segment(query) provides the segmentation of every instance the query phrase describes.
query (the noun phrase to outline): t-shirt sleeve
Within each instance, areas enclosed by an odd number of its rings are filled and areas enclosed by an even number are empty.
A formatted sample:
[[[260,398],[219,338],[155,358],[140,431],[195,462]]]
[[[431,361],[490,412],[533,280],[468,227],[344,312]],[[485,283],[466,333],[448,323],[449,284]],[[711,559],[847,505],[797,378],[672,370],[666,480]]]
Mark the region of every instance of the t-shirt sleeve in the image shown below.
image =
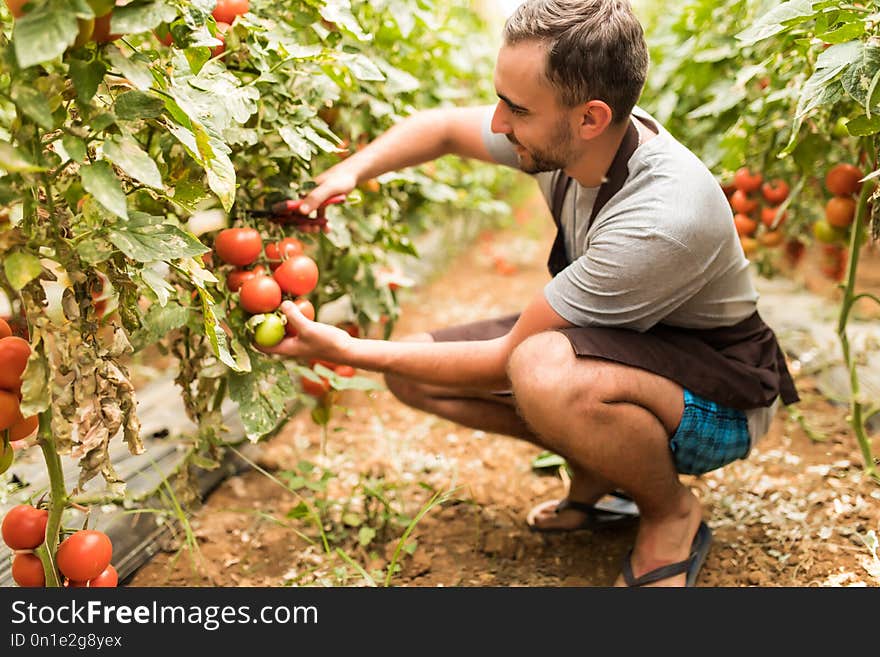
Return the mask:
[[[674,238],[647,227],[627,227],[598,233],[592,238],[587,252],[553,278],[544,288],[545,299],[559,315],[576,326],[602,326],[632,329],[643,332],[655,325],[694,295],[705,283],[705,276],[692,252],[683,244]]]
[[[500,164],[519,169],[519,161],[515,150],[512,145],[504,135],[492,132],[491,127],[492,118],[494,113],[494,108],[489,108],[484,116],[482,124],[482,138],[485,146],[495,161]]]

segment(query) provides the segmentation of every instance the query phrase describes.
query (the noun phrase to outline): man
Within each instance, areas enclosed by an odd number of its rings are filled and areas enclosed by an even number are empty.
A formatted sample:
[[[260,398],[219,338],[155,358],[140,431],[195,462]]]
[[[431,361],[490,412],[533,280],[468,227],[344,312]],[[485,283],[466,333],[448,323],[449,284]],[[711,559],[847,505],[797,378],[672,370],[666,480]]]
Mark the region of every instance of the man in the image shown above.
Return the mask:
[[[297,357],[322,358],[385,373],[389,389],[404,402],[468,426],[523,438],[565,457],[573,473],[567,500],[542,504],[529,514],[529,524],[537,531],[574,529],[605,516],[594,503],[615,488],[626,492],[639,507],[639,530],[616,585],[693,585],[712,539],[696,497],[679,481],[679,473],[703,473],[746,456],[755,440],[765,433],[779,399],[790,404],[798,398],[775,337],[756,312],[756,296],[725,197],[706,166],[635,105],[645,80],[648,60],[642,29],[626,0],[530,0],[507,21],[494,75],[499,102],[493,107],[441,109],[414,114],[351,157],[317,177],[318,186],[303,201],[305,211],[385,171],[413,165],[450,153],[513,166],[535,175],[560,229],[548,264],[554,276],[517,317],[442,330],[394,342],[354,339],[341,330],[306,320],[289,301],[282,308],[299,333],[268,352]]]

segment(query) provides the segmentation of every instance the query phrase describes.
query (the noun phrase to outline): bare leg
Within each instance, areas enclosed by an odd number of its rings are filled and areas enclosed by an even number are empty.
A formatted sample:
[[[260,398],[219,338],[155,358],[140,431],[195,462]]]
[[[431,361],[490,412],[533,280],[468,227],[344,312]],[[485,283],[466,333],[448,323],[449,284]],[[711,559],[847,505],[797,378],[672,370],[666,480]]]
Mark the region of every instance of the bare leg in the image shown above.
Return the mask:
[[[683,410],[683,389],[675,383],[647,371],[601,360],[576,358],[566,337],[557,332],[546,332],[531,337],[519,346],[509,362],[509,373],[520,410],[529,425],[548,447],[578,467],[594,472],[632,495],[640,509],[641,517],[632,560],[633,573],[637,577],[657,567],[686,559],[701,519],[700,503],[679,480],[669,447],[669,438],[679,424]],[[658,585],[681,586],[686,581],[684,574],[661,581]]]
[[[512,396],[495,395],[480,390],[452,388],[424,384],[394,375],[385,375],[386,386],[399,400],[407,405],[471,428],[518,438],[549,450],[554,448],[533,432],[517,410]],[[569,462],[572,475],[568,496],[572,499],[591,504],[615,488],[612,483],[578,464]],[[542,527],[555,528],[577,527],[585,520],[583,512],[573,509],[567,509],[558,514],[554,514],[552,505],[537,516],[535,523]],[[423,342],[434,340],[430,334],[425,333],[409,336],[401,340]]]

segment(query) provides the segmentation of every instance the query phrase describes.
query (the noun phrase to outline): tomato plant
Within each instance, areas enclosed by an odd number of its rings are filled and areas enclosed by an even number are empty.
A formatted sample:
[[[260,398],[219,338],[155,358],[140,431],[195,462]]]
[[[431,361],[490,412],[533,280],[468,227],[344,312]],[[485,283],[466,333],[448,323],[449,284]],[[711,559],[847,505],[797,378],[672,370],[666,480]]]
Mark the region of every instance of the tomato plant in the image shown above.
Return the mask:
[[[9,510],[4,517],[2,524],[2,536],[4,541],[9,548],[15,550],[22,550],[33,549],[42,544],[45,539],[48,516],[48,511],[36,508],[30,505],[17,505]]]
[[[79,581],[87,581],[97,578],[109,566],[112,555],[112,544],[108,536],[102,532],[94,530],[79,530],[64,540],[58,547],[56,558],[58,567],[62,574],[72,580]]]

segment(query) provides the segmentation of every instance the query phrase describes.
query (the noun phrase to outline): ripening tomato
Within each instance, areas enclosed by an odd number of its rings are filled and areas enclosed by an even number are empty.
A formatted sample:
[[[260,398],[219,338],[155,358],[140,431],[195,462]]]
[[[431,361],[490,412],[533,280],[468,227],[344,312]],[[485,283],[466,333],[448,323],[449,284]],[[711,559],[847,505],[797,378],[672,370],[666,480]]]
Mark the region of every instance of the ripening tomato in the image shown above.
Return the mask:
[[[31,351],[29,344],[26,340],[15,336],[0,338],[0,389],[7,390],[16,390],[20,388],[22,375],[26,367]]]
[[[846,196],[833,196],[827,203],[825,209],[825,217],[827,222],[832,226],[839,228],[846,228],[853,222],[856,209],[856,202],[852,197]]]
[[[309,256],[300,255],[283,262],[275,271],[273,275],[281,288],[286,293],[296,295],[304,295],[310,293],[317,285],[319,274],[317,265]]]
[[[752,235],[757,228],[757,222],[746,215],[737,213],[734,217],[734,222],[738,236],[744,236]]]
[[[238,292],[245,281],[261,276],[265,276],[268,273],[263,265],[258,265],[250,270],[238,269],[234,270],[228,274],[226,280],[227,288],[232,292]]]
[[[46,528],[48,520],[48,510],[38,509],[28,504],[22,504],[14,507],[7,512],[0,529],[4,541],[11,550],[25,550],[37,548],[45,539]]]
[[[766,206],[761,209],[761,218],[764,225],[769,228],[773,228],[776,218],[778,207]],[[776,225],[777,228],[783,224],[787,218],[788,212],[784,211],[780,217],[778,222]]]
[[[94,42],[99,43],[105,43],[116,40],[122,36],[121,34],[110,34],[110,27],[112,11],[103,16],[95,18],[93,31],[91,37]]]
[[[787,198],[790,190],[788,185],[783,179],[774,179],[763,184],[761,189],[764,199],[769,203],[773,205],[779,205]]]
[[[5,319],[0,318],[0,339],[11,336],[12,334],[12,330],[9,324]]]
[[[270,262],[270,268],[274,271],[280,265],[281,261],[289,259],[304,253],[304,244],[299,240],[291,236],[280,241],[267,244],[265,248],[265,253],[266,257]]]
[[[294,303],[304,316],[311,321],[314,321],[315,317],[315,310],[313,304],[306,299],[297,299]],[[296,337],[298,333],[292,323],[288,322],[285,326],[285,332],[290,337]]]
[[[739,189],[730,196],[730,204],[734,212],[747,215],[754,211],[758,206],[757,201],[748,197],[746,193]]]
[[[784,234],[781,230],[778,229],[774,230],[765,230],[758,236],[758,240],[764,247],[775,247],[781,245],[785,238]]]
[[[45,572],[41,560],[35,555],[31,553],[19,553],[14,556],[11,572],[14,580],[20,587],[41,587],[45,586]]]
[[[757,172],[753,174],[748,167],[742,167],[736,171],[734,178],[734,184],[736,188],[744,194],[748,194],[758,190],[760,187],[763,179],[761,174]]]
[[[268,276],[259,276],[243,282],[240,292],[240,303],[243,309],[252,314],[267,313],[275,311],[281,303],[282,297],[282,291],[276,280]]]
[[[83,581],[69,580],[68,586],[72,588],[86,587],[91,588],[112,588],[118,586],[118,574],[116,570],[112,565],[108,565],[106,569],[94,579],[87,581]]]
[[[88,581],[96,578],[109,566],[112,555],[112,544],[109,538],[105,533],[94,530],[79,530],[66,539],[59,545],[56,556],[56,560],[59,570],[69,579],[79,581]]]
[[[6,390],[0,390],[0,431],[11,428],[23,420],[20,410],[18,393]]]
[[[847,236],[846,231],[830,225],[826,220],[818,220],[813,225],[813,234],[818,241],[827,244],[834,244],[845,240]]]
[[[282,341],[285,335],[285,325],[282,319],[276,314],[270,314],[256,328],[254,334],[254,340],[257,345],[264,347],[273,347]]]
[[[321,382],[316,382],[304,376],[301,379],[301,385],[304,392],[314,397],[319,398],[323,397],[330,389],[330,385],[329,380],[321,376]]]
[[[355,368],[349,365],[339,365],[334,368],[334,372],[340,377],[349,378],[354,376],[356,371]]]
[[[30,417],[23,419],[14,425],[9,430],[9,437],[10,441],[16,441],[24,439],[35,433],[39,424],[39,418],[36,414]]]
[[[222,22],[231,24],[237,16],[245,14],[249,11],[249,0],[218,0],[215,8],[211,14],[217,22]]]
[[[826,174],[825,185],[829,192],[836,196],[848,196],[858,192],[861,186],[860,180],[863,175],[860,169],[851,164],[845,163],[840,163],[831,168]]]
[[[358,338],[360,337],[360,327],[356,324],[352,322],[345,322],[336,326],[346,331],[351,337]]]
[[[214,249],[217,254],[224,262],[241,267],[252,263],[258,258],[262,250],[262,239],[257,229],[244,227],[245,228],[230,228],[220,231],[214,243]]]

